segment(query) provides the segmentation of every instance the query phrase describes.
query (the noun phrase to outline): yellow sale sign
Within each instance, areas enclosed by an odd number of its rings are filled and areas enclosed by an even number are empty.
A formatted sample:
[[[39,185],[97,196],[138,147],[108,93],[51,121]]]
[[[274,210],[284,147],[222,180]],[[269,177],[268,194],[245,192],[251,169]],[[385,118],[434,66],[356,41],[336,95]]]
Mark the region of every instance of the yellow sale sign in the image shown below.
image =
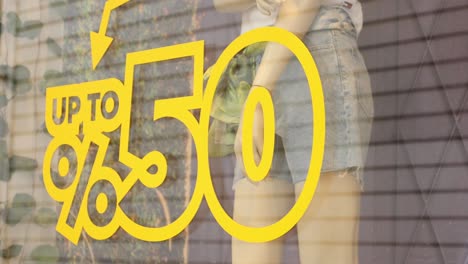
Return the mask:
[[[44,182],[50,197],[63,204],[56,230],[76,244],[83,230],[94,239],[103,240],[113,235],[120,227],[136,238],[147,241],[161,241],[170,239],[186,228],[191,222],[203,199],[207,202],[216,220],[225,231],[236,238],[251,242],[264,242],[278,238],[291,229],[301,218],[313,197],[319,178],[324,150],[325,128],[325,117],[324,102],[319,75],[313,59],[307,47],[294,34],[278,28],[268,27],[254,30],[240,36],[225,49],[212,69],[211,76],[203,90],[204,41],[199,41],[135,52],[127,54],[124,83],[115,78],[48,88],[46,95],[46,108],[45,117],[47,129],[53,137],[46,151],[43,168]],[[289,48],[299,60],[306,73],[313,102],[313,147],[307,179],[304,185],[304,190],[289,213],[276,223],[269,226],[257,228],[242,225],[236,222],[225,212],[216,195],[210,175],[208,151],[208,129],[213,98],[219,80],[229,62],[241,49],[255,43],[264,41],[276,42]],[[132,187],[139,181],[148,188],[157,188],[165,182],[168,164],[163,154],[156,149],[141,158],[129,152],[130,127],[134,69],[138,65],[165,61],[187,57],[193,57],[193,96],[155,100],[153,117],[156,126],[158,119],[169,117],[177,119],[185,125],[193,138],[197,154],[197,178],[193,194],[185,210],[180,217],[168,225],[160,227],[146,227],[136,223],[120,209],[119,204]],[[274,106],[269,92],[264,87],[252,91],[246,103],[243,122],[243,157],[247,176],[254,181],[260,181],[267,176],[273,157],[273,146],[264,151],[260,164],[256,164],[252,155],[251,135],[254,110],[257,104],[261,104],[265,118],[265,145],[274,145]],[[104,133],[120,129],[119,161],[130,168],[129,174],[123,181],[114,169],[102,165],[110,140]],[[95,224],[88,211],[88,204],[94,204],[98,214],[112,214],[113,218],[104,225]],[[96,184],[103,181],[109,183],[114,190],[100,193],[91,200],[89,194]],[[61,156],[57,163],[52,160],[61,148],[71,148],[75,154],[70,157]],[[66,186],[57,185],[51,171],[57,171],[60,176],[68,178]],[[72,205],[80,209],[74,223],[66,222]],[[86,184],[81,200],[75,195],[79,184]],[[200,120],[196,120],[191,110],[200,109]],[[112,41],[97,49],[103,51],[101,58]],[[85,165],[93,166],[89,173],[84,172]],[[90,148],[97,149],[97,153],[90,155]],[[71,164],[76,164],[76,169],[71,170]],[[99,62],[93,61],[93,68]]]

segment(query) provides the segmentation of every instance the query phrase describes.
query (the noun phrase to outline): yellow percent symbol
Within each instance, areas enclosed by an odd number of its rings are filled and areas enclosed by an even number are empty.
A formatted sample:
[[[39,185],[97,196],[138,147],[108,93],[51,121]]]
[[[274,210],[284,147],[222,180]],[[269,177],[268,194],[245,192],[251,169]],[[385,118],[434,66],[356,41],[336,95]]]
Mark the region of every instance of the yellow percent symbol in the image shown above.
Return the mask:
[[[304,214],[312,199],[319,179],[324,150],[325,130],[325,108],[320,77],[310,52],[298,37],[282,28],[268,27],[253,30],[238,37],[223,52],[214,66],[205,91],[203,92],[204,41],[199,41],[129,53],[126,60],[124,84],[115,78],[48,88],[46,92],[46,126],[53,138],[45,153],[43,172],[46,189],[53,199],[63,204],[56,230],[76,244],[83,229],[94,239],[103,240],[109,238],[120,227],[136,238],[146,241],[163,241],[174,237],[189,225],[196,213],[204,196],[217,222],[224,230],[234,237],[249,242],[264,242],[273,240],[283,235],[293,227]],[[303,190],[293,208],[278,222],[266,227],[248,227],[235,222],[223,209],[214,190],[209,167],[208,146],[208,128],[214,94],[220,78],[229,62],[241,49],[255,43],[266,41],[276,42],[290,48],[305,70],[311,94],[313,119],[313,144],[309,169]],[[161,227],[146,227],[134,222],[121,210],[119,203],[136,183],[140,182],[148,188],[157,188],[163,184],[167,173],[167,162],[163,153],[155,150],[141,158],[129,152],[131,105],[133,90],[134,68],[138,65],[177,59],[192,56],[194,65],[193,80],[193,96],[155,100],[153,120],[169,117],[177,119],[186,126],[193,138],[196,148],[198,164],[197,178],[193,194],[185,210],[176,220]],[[260,88],[249,96],[244,117],[245,130],[243,142],[252,141],[248,137],[253,125],[253,110],[259,102],[262,106],[266,122],[265,129],[266,142],[274,142],[274,112],[272,99],[264,88]],[[93,68],[97,65],[106,52],[112,41],[105,33],[111,10],[129,1],[127,0],[110,0],[106,3],[99,33],[91,32]],[[110,140],[104,133],[116,130],[119,126],[120,134],[119,160],[132,170],[123,181],[114,169],[102,165]],[[243,157],[248,178],[259,181],[267,176],[273,155],[273,146],[267,147],[258,167],[252,157],[244,154],[251,151],[251,145],[246,145]],[[107,223],[95,224],[89,214],[89,210],[99,214],[109,213],[114,216]],[[111,191],[101,192],[95,197],[90,196],[93,189],[99,183],[111,185]],[[68,222],[72,206],[79,207],[75,222]],[[60,150],[71,150],[72,154],[54,162]],[[68,183],[64,186],[59,184],[53,174],[54,169]],[[191,110],[201,109],[200,122],[196,119]],[[153,165],[159,169],[154,173],[149,172]],[[76,195],[77,190],[84,190],[82,197]],[[85,166],[91,166],[91,170],[85,170]],[[70,164],[77,164],[73,170]]]
[[[76,244],[78,241],[83,228],[95,239],[106,239],[115,233],[120,224],[117,216],[123,213],[117,205],[113,217],[105,226],[99,226],[93,223],[88,212],[88,200],[90,192],[96,184],[105,182],[113,188],[114,199],[107,199],[110,194],[103,193],[109,203],[103,204],[101,197],[98,207],[104,210],[101,215],[113,206],[108,201],[114,201],[115,205],[123,198],[128,191],[120,179],[120,177],[113,169],[102,166],[109,142],[109,138],[102,133],[114,131],[120,126],[123,115],[129,109],[125,109],[125,98],[131,99],[121,82],[115,78],[96,81],[48,88],[46,92],[46,102],[45,121],[47,129],[53,138],[49,144],[44,155],[43,176],[45,187],[51,197],[55,200],[63,203],[56,227],[57,231]],[[58,176],[53,173],[55,166],[54,157],[60,156],[63,153],[69,153],[60,157],[57,170]],[[72,207],[79,208],[74,221],[69,216]],[[77,190],[82,190],[84,195],[77,195]],[[85,166],[91,166],[91,170],[84,170]],[[91,150],[97,150],[94,156]],[[81,140],[79,134],[85,135]]]

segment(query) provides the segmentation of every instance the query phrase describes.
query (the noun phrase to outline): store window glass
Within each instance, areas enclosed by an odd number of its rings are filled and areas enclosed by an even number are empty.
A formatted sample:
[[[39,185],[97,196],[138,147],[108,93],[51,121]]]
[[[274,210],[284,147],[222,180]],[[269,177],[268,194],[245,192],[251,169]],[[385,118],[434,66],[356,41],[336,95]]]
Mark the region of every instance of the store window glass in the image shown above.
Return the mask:
[[[467,40],[467,1],[286,0],[2,0],[0,8],[0,263],[401,263],[468,264],[467,152]]]

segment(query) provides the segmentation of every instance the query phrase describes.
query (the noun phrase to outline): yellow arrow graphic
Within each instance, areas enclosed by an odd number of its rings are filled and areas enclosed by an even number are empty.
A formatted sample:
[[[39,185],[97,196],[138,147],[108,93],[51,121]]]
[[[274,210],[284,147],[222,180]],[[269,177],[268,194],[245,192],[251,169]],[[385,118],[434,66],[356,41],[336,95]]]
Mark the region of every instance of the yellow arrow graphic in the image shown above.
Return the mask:
[[[110,46],[113,40],[113,38],[106,36],[106,33],[111,13],[112,10],[115,9],[128,2],[130,0],[108,0],[105,5],[100,26],[98,33],[94,32],[90,32],[91,53],[92,59],[92,64],[93,70],[95,69],[103,57]]]

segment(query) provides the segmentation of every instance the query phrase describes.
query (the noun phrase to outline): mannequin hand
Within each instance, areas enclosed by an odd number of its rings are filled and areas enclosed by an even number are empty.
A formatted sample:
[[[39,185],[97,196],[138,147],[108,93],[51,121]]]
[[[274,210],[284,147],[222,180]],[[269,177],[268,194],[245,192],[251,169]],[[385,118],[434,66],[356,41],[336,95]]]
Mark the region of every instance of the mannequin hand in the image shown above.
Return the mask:
[[[245,139],[248,140],[253,140],[253,150],[249,150],[254,152],[254,156],[255,162],[258,165],[260,162],[262,156],[264,140],[264,120],[263,111],[260,105],[258,103],[256,109],[255,107],[253,124],[251,128],[253,131],[252,136],[253,134],[253,139]],[[242,112],[242,116],[236,136],[234,148],[236,156],[237,162],[243,165],[242,146],[243,113]],[[246,174],[244,166],[242,166],[242,170],[244,174]],[[256,88],[252,87],[251,90]]]
[[[279,7],[284,0],[256,0],[257,7],[261,13],[262,13],[269,16],[270,15]]]

